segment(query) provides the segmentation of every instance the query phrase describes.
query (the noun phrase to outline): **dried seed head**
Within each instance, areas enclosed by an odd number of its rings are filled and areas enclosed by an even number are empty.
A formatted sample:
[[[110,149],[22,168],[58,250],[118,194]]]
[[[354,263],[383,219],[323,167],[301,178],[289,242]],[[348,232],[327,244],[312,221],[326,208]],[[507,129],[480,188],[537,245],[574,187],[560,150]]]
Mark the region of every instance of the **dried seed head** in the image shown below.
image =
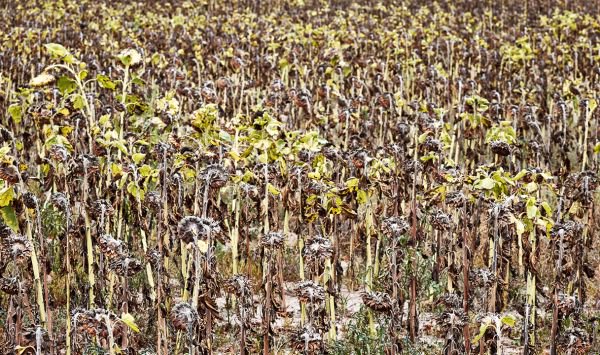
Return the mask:
[[[322,339],[321,334],[310,324],[308,324],[303,327],[296,330],[296,331],[291,337],[291,342],[295,350],[300,351],[298,352],[313,354],[318,352],[321,347]]]
[[[11,295],[15,295],[18,293],[20,285],[18,280],[15,276],[11,278],[0,278],[0,291]]]
[[[30,257],[33,250],[33,246],[31,242],[27,237],[17,234],[13,234],[7,238],[2,240],[2,247],[4,253],[10,256],[17,261],[22,261],[27,259]]]
[[[109,259],[113,259],[123,254],[124,248],[123,242],[114,238],[108,234],[102,234],[98,240],[98,245],[102,253],[108,257]]]
[[[581,304],[576,296],[570,296],[561,292],[558,296],[558,308],[561,313],[565,318],[573,314],[578,314],[581,310]]]
[[[250,287],[251,287],[250,281],[247,276],[243,275],[235,275],[224,281],[224,286],[227,291],[228,292],[238,297],[247,297],[251,296],[251,291]]]
[[[193,242],[196,239],[206,239],[208,235],[217,236],[221,234],[221,229],[218,222],[210,218],[202,218],[194,216],[187,216],[180,220],[178,227],[178,235],[184,242],[189,243]]]
[[[410,226],[404,217],[400,216],[394,216],[386,218],[382,222],[382,231],[386,237],[393,239],[399,238],[403,236],[408,230]]]
[[[497,223],[497,227],[502,227],[507,226],[512,223],[514,212],[510,200],[505,200],[507,201],[496,203],[492,203],[491,207],[488,209],[488,213],[489,223],[493,224]]]
[[[6,239],[12,235],[14,233],[12,229],[5,224],[1,222],[0,223],[0,239]]]
[[[331,241],[327,238],[323,237],[319,235],[316,235],[307,239],[303,252],[307,264],[311,264],[320,263],[333,255],[333,247]]]
[[[159,249],[149,249],[146,253],[146,259],[151,265],[154,269],[158,269],[160,265],[161,261],[161,255],[158,250]]]
[[[454,225],[450,216],[450,215],[438,210],[432,215],[431,220],[431,225],[437,230],[443,231],[447,231],[452,229]]]
[[[32,193],[30,192],[26,192],[22,197],[24,205],[28,208],[32,209],[36,209],[38,205],[38,201],[36,196]]]
[[[98,218],[105,218],[108,216],[112,215],[114,213],[114,209],[112,205],[108,201],[103,199],[99,199],[94,202],[91,206],[91,210],[93,217]]]
[[[109,268],[114,271],[117,275],[122,276],[132,276],[138,273],[142,270],[142,263],[138,259],[128,256],[120,255],[115,257],[115,259],[111,260],[109,264]]]
[[[145,196],[144,202],[147,207],[151,209],[156,211],[160,209],[161,203],[160,193],[156,191],[150,191],[152,192],[148,192]]]
[[[0,169],[0,178],[4,180],[10,184],[15,184],[20,181],[19,180],[19,172],[17,167],[13,165],[10,165],[6,166],[1,166]]]
[[[64,193],[60,192],[57,192],[52,194],[51,201],[54,206],[59,209],[64,211],[68,209],[69,204],[68,199]]]
[[[469,280],[474,286],[479,287],[486,288],[490,288],[496,278],[493,272],[486,268],[481,268],[479,269],[474,269],[470,270],[469,275]]]
[[[457,207],[463,207],[467,199],[463,192],[461,191],[453,191],[447,193],[445,198],[445,202],[450,206]]]
[[[362,297],[363,303],[368,307],[376,311],[381,312],[387,312],[391,311],[393,307],[393,303],[391,298],[388,293],[380,292],[363,292]]]
[[[14,139],[12,134],[10,131],[3,127],[0,127],[0,135],[1,141],[0,143],[2,143],[6,142],[12,144],[12,143]]]
[[[442,148],[442,145],[440,141],[436,139],[431,136],[427,136],[425,140],[421,145],[422,148],[427,152],[440,152]]]
[[[468,323],[468,318],[463,309],[451,309],[453,310],[443,312],[442,314],[436,317],[436,319],[440,327],[446,331],[453,329],[461,329]]]
[[[262,236],[260,242],[260,246],[264,248],[268,248],[272,250],[279,249],[283,246],[284,238],[283,234],[279,232],[270,232]]]
[[[69,153],[68,150],[62,145],[57,144],[50,146],[49,153],[50,157],[54,160],[58,162],[66,162],[69,157]]]
[[[42,328],[43,327],[39,326],[34,326],[26,328],[22,330],[22,334],[24,342],[24,345],[27,345],[31,347],[35,347],[38,341],[40,342],[43,350],[47,350],[47,345],[49,341],[49,337],[47,331]]]
[[[228,182],[229,174],[222,165],[218,164],[211,164],[204,168],[201,173],[200,176],[211,188],[216,189],[222,187]]]
[[[565,353],[581,355],[588,354],[591,347],[591,338],[587,331],[581,328],[573,327],[573,328],[564,329],[558,336],[557,343],[559,344],[559,348]]]
[[[491,149],[493,153],[502,156],[507,156],[511,154],[511,146],[507,143],[503,141],[492,141],[489,143]]]
[[[443,305],[448,308],[460,308],[462,305],[462,300],[457,294],[453,293],[446,293],[448,294],[443,294],[438,297],[437,304],[439,304]]]
[[[117,319],[116,315],[109,311],[102,309],[89,309],[75,308],[72,313],[72,323],[77,332],[86,334],[91,337],[98,336],[104,336],[108,335],[105,321],[107,318],[112,321],[116,321]]]
[[[560,223],[555,223],[552,228],[550,233],[552,238],[558,240],[562,237],[564,241],[575,241],[582,234],[583,230],[583,226],[581,223],[571,220]]]
[[[311,280],[307,280],[298,282],[295,287],[295,293],[300,300],[306,302],[317,303],[325,300],[325,289],[321,286]]]
[[[170,319],[175,329],[183,331],[190,331],[194,325],[198,322],[199,318],[198,312],[187,302],[182,302],[173,306],[170,313]]]
[[[249,198],[253,199],[259,196],[258,188],[254,185],[248,183],[242,182],[239,185],[240,190],[243,194]]]

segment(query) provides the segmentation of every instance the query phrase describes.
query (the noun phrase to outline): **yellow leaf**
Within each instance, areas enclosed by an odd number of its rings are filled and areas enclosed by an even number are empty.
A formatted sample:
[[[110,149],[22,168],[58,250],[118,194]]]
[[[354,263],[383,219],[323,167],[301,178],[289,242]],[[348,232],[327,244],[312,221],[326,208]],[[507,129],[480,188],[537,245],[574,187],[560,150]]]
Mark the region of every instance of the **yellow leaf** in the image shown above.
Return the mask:
[[[139,333],[139,329],[135,322],[135,320],[133,316],[131,314],[127,313],[122,313],[121,320],[124,324],[125,324],[132,330]]]
[[[14,190],[12,186],[8,187],[6,187],[0,190],[0,207],[2,207],[9,206],[14,197]]]

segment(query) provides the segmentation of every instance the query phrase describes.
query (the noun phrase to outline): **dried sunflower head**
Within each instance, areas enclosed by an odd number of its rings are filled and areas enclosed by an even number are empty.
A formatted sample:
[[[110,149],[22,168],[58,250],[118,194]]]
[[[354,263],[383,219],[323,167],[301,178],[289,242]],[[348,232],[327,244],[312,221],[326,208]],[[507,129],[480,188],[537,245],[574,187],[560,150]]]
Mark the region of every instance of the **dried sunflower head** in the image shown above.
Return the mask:
[[[69,204],[69,203],[68,199],[64,193],[60,192],[57,192],[52,194],[51,199],[52,204],[57,208],[64,211],[68,208]]]
[[[579,313],[581,310],[581,304],[576,296],[570,296],[564,293],[560,293],[558,296],[558,306],[559,310],[564,317],[567,317],[573,314]]]
[[[109,259],[113,259],[123,254],[124,248],[123,242],[114,238],[108,234],[104,234],[99,237],[97,244],[102,253],[106,255]]]
[[[104,199],[100,199],[95,201],[94,201],[90,207],[91,207],[92,216],[96,218],[105,218],[108,216],[112,215],[114,213],[114,209],[111,203]]]
[[[450,215],[441,211],[437,210],[438,211],[435,211],[431,217],[431,224],[436,230],[445,231],[451,230],[453,228],[454,224],[452,220]]]
[[[561,223],[555,223],[552,228],[550,234],[553,239],[558,240],[562,237],[563,241],[572,242],[576,241],[578,237],[582,236],[583,229],[583,225],[577,221],[569,220]]]
[[[307,239],[303,251],[303,255],[307,263],[307,264],[311,264],[318,263],[329,257],[333,256],[333,247],[331,242],[329,239],[319,235],[315,235]]]
[[[160,193],[156,191],[151,191],[145,194],[144,203],[147,207],[155,211],[159,210],[161,206],[161,200]]]
[[[454,191],[446,193],[445,201],[449,206],[458,207],[463,207],[464,204],[467,199],[463,192],[461,191]]]
[[[69,153],[67,149],[62,145],[56,144],[51,146],[49,150],[49,154],[51,158],[58,162],[65,162],[67,161],[69,157]]]
[[[310,324],[308,324],[303,327],[296,330],[291,337],[291,343],[295,350],[304,353],[308,353],[310,354],[317,353],[320,349],[322,345],[322,335]]]
[[[215,189],[223,187],[227,182],[229,178],[229,174],[222,165],[218,164],[211,164],[206,167],[201,171],[200,176],[211,188]]]
[[[448,308],[460,308],[462,305],[462,299],[455,293],[447,293],[439,296],[437,302],[435,303],[443,305]]]
[[[489,222],[493,224],[497,223],[498,227],[502,227],[511,224],[514,215],[513,213],[514,211],[511,204],[511,200],[505,200],[507,201],[496,203],[494,202],[488,210]]]
[[[190,331],[194,325],[198,323],[199,319],[198,313],[189,303],[185,302],[181,302],[173,306],[170,313],[170,319],[175,329],[183,331]]]
[[[284,241],[284,237],[282,233],[278,232],[270,232],[262,236],[260,242],[260,246],[264,248],[268,248],[272,250],[279,249],[283,246]]]
[[[497,141],[492,141],[489,143],[491,149],[493,153],[502,156],[507,156],[511,154],[511,146],[507,142],[496,140]]]
[[[240,191],[246,196],[251,199],[258,198],[259,194],[258,188],[254,185],[248,183],[242,182],[239,185]]]
[[[325,300],[325,291],[324,287],[316,283],[311,280],[305,280],[297,283],[295,287],[295,293],[300,300],[306,302],[317,303]]]
[[[32,209],[36,209],[38,206],[38,202],[37,198],[34,194],[30,192],[26,192],[22,197],[23,203],[26,207]]]
[[[452,310],[446,311],[436,317],[439,326],[446,331],[453,329],[462,329],[468,322],[468,318],[463,309],[453,309]]]
[[[4,180],[10,184],[15,184],[19,182],[19,175],[20,173],[17,167],[13,165],[9,165],[5,166],[1,166],[0,169],[0,178]]]
[[[160,265],[161,259],[161,255],[158,250],[159,249],[149,249],[146,253],[146,259],[151,265],[154,269],[158,269]]]
[[[557,342],[559,347],[564,353],[581,355],[588,354],[591,347],[591,338],[587,331],[583,329],[575,327],[571,327],[573,328],[564,329],[558,336]]]
[[[0,291],[12,295],[16,295],[19,291],[20,285],[18,280],[15,276],[10,278],[0,278]]]
[[[363,303],[368,307],[376,311],[381,312],[387,312],[391,311],[393,307],[393,303],[391,298],[388,293],[380,292],[363,292],[362,297]]]
[[[43,327],[39,326],[34,326],[23,329],[22,332],[23,340],[28,346],[35,347],[37,342],[40,342],[43,350],[47,350],[47,346],[50,340],[47,331],[42,328]]]
[[[394,216],[386,218],[382,222],[382,231],[386,237],[394,239],[399,238],[403,235],[408,232],[410,226],[404,217],[398,216]]]
[[[180,220],[178,227],[178,235],[184,242],[189,243],[193,242],[196,239],[206,239],[209,234],[216,237],[221,234],[221,228],[218,222],[210,218],[202,218],[194,216],[187,216]]]
[[[132,276],[138,273],[142,270],[142,263],[138,259],[131,257],[123,255],[119,255],[112,259],[109,264],[109,268],[114,271],[117,275],[122,276]]]
[[[8,226],[2,222],[0,220],[0,237],[1,239],[5,239],[9,237],[14,233],[12,229]]]
[[[94,309],[75,308],[72,313],[72,319],[73,328],[79,333],[85,334],[91,337],[98,336],[105,336],[109,334],[106,326],[106,320],[115,321],[119,318],[113,313],[102,308]]]
[[[14,234],[2,240],[2,247],[5,254],[10,256],[17,261],[22,261],[27,259],[30,257],[33,250],[33,246],[30,240],[26,237],[22,235],[18,234]]]
[[[249,297],[251,294],[251,285],[250,281],[247,276],[243,275],[235,275],[224,281],[224,286],[227,292],[231,293],[238,297]]]
[[[494,273],[487,268],[482,268],[478,269],[471,269],[469,273],[469,281],[475,286],[485,288],[490,288],[493,283],[496,277],[495,277]]]

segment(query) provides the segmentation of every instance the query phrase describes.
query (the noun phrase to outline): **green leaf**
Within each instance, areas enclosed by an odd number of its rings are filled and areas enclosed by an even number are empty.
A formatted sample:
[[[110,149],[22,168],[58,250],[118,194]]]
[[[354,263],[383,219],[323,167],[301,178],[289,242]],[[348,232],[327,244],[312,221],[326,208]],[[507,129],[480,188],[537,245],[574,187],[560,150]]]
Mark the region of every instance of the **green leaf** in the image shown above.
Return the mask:
[[[552,212],[553,212],[551,207],[548,203],[548,202],[545,201],[541,203],[541,207],[545,210],[546,216],[552,216]]]
[[[16,104],[12,104],[8,109],[8,112],[15,123],[17,123],[17,124],[21,122],[22,113],[22,109],[21,105]]]
[[[106,89],[113,90],[116,88],[116,84],[107,76],[105,75],[99,74],[95,76],[98,83],[101,87]]]
[[[496,184],[496,182],[494,179],[487,177],[486,178],[479,180],[475,183],[475,189],[480,189],[489,190],[494,188]]]
[[[140,153],[135,153],[132,155],[132,159],[136,165],[140,165],[138,164],[145,158],[146,154]]]
[[[9,206],[12,201],[14,198],[14,190],[12,186],[10,186],[4,188],[0,190],[0,207],[2,207]]]
[[[45,48],[54,56],[59,57],[65,57],[69,55],[70,55],[70,53],[65,47],[60,44],[54,43],[47,43],[49,44],[45,44]]]
[[[510,327],[514,327],[515,325],[515,320],[514,316],[510,315],[504,315],[500,320],[502,323],[507,325]]]
[[[367,202],[368,196],[366,191],[364,190],[358,190],[357,193],[357,202],[360,204],[364,204]]]
[[[531,182],[525,185],[527,193],[531,193],[537,191],[538,187],[536,183],[535,182]]]
[[[523,222],[519,219],[518,219],[513,216],[512,219],[516,229],[517,235],[520,236],[525,232],[525,226]]]
[[[57,84],[57,86],[62,95],[67,95],[71,93],[76,90],[77,86],[76,82],[72,79],[66,76],[62,76],[58,79]]]
[[[79,72],[79,79],[82,81],[84,81],[86,77],[87,79],[88,73],[88,71],[87,70],[83,70]]]
[[[135,181],[131,181],[127,186],[127,191],[135,198],[143,201],[145,193],[143,189],[139,187]]]
[[[531,204],[533,205],[527,205],[527,216],[529,219],[533,219],[537,216],[538,208],[535,204]]]
[[[135,332],[139,332],[140,331],[137,325],[136,325],[134,317],[131,314],[127,313],[122,313],[121,320],[124,324],[126,324],[129,328]]]
[[[513,182],[514,181],[520,180],[522,178],[527,174],[527,170],[523,169],[512,178]]]
[[[484,336],[487,329],[490,325],[491,324],[487,323],[485,324],[481,324],[480,327],[479,333],[473,338],[472,343],[478,343],[480,339]]]
[[[19,230],[19,226],[17,218],[13,207],[11,206],[6,206],[1,208],[1,213],[5,224],[11,228],[14,232],[18,232]]]
[[[280,193],[281,192],[270,183],[268,183],[267,186],[268,192],[273,195],[279,195]]]
[[[85,105],[83,98],[81,95],[75,95],[72,100],[73,104],[73,108],[77,109],[78,110],[83,109]]]
[[[357,178],[351,178],[346,181],[346,186],[351,190],[352,190],[358,187],[359,181],[359,179]]]

